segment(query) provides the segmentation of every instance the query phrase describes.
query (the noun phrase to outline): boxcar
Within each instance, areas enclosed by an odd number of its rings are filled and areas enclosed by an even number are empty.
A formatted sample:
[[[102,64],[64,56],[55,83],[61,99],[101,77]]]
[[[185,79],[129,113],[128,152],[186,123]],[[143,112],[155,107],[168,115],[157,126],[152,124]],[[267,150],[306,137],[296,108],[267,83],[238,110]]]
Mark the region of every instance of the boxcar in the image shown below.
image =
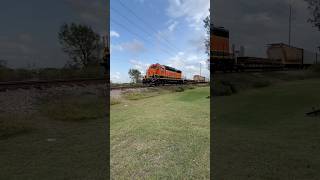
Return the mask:
[[[197,82],[205,82],[205,77],[198,75],[194,75],[193,78],[194,81]]]
[[[286,67],[301,67],[303,64],[303,49],[291,46],[282,43],[278,43],[276,44],[271,44],[268,46],[267,53],[269,60],[272,60],[279,61]]]

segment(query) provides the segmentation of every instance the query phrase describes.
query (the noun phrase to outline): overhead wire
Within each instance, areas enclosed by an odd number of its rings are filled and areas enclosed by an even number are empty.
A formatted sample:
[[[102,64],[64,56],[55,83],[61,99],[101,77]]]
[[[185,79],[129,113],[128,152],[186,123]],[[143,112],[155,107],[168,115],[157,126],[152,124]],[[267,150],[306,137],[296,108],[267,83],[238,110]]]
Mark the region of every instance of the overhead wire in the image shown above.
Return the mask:
[[[134,11],[123,3],[122,0],[120,0],[116,1],[119,2],[121,6],[128,10],[128,12],[129,12],[133,15],[143,23],[150,29],[151,29],[155,32],[157,33],[158,31],[157,29],[152,26],[152,25],[147,22],[142,18],[137,15]],[[179,48],[178,48],[170,42],[170,41],[163,37],[159,37],[165,41],[175,49],[179,52],[180,51]]]
[[[152,37],[154,35],[150,33],[145,30],[144,29],[143,27],[137,24],[125,16],[123,15],[117,10],[111,7],[110,9],[114,11],[123,18],[125,19],[136,27],[139,27],[140,31],[141,30]],[[166,44],[164,42],[163,45],[164,45],[169,49],[172,51],[177,52],[179,52],[175,50],[177,49],[174,49]]]
[[[146,39],[137,33],[134,32],[130,30],[124,25],[116,21],[112,18],[109,18],[112,20],[110,21],[116,24],[121,27],[128,32],[144,40],[145,41],[151,42],[151,43],[153,42]],[[175,55],[170,52],[166,50],[161,48],[160,50],[161,50],[166,53],[170,56],[174,56]]]

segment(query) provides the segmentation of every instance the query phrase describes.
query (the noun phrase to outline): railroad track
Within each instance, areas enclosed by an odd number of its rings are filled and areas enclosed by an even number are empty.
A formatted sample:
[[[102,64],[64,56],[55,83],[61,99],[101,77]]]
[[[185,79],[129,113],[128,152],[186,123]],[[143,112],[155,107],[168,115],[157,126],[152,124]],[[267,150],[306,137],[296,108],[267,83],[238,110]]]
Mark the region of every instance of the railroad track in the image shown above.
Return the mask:
[[[234,71],[230,72],[230,71],[225,72],[221,71],[215,71],[214,74],[230,74],[245,73],[252,73],[267,72],[281,72],[296,71],[303,70],[301,69],[267,69],[269,70],[263,69],[248,69],[250,70],[240,71]]]
[[[80,79],[60,80],[44,80],[20,81],[16,81],[0,82],[0,91],[14,90],[19,89],[29,89],[33,88],[40,89],[44,89],[57,86],[85,86],[91,84],[104,84],[109,85],[106,79],[101,78],[97,78],[95,79]],[[151,86],[141,85],[138,85],[134,86],[118,86],[110,87],[110,90],[116,90],[135,89],[139,88],[158,87],[164,87],[162,86]],[[163,86],[177,86],[179,85],[167,84]],[[185,84],[183,85],[187,85],[189,84]]]
[[[106,79],[100,78],[96,78],[94,79],[80,79],[60,80],[44,80],[20,81],[14,81],[4,82],[0,82],[0,91],[12,90],[19,89],[28,89],[32,88],[43,89],[50,87],[57,86],[76,86],[74,85],[80,86],[84,86],[90,84],[98,84],[107,83]]]

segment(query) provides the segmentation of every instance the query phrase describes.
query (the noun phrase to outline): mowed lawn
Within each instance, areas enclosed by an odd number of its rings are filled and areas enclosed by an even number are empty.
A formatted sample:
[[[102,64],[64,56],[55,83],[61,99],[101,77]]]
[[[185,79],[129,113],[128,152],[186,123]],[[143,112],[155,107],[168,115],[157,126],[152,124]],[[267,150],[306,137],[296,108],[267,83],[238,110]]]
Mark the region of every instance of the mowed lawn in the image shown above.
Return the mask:
[[[0,114],[0,179],[12,179],[35,180],[41,179],[50,180],[77,179],[81,180],[94,179],[104,179],[108,178],[107,169],[108,146],[106,121],[106,108],[105,97],[87,94],[78,95],[54,96],[51,98],[46,98],[38,105],[41,112],[35,112],[27,115],[3,113]]]
[[[127,101],[111,106],[111,178],[116,179],[209,179],[209,174],[210,133],[210,99],[208,98],[210,91],[210,87],[203,87],[181,92],[171,93],[143,99]]]
[[[278,180],[291,179],[304,180],[319,179],[320,175],[320,116],[316,117],[306,117],[305,113],[312,110],[312,107],[316,106],[320,107],[320,79],[314,79],[312,80],[302,80],[280,84],[265,88],[250,90],[234,95],[226,97],[215,97],[212,109],[215,118],[213,128],[213,163],[214,179],[250,179],[254,180],[261,179],[280,179]]]

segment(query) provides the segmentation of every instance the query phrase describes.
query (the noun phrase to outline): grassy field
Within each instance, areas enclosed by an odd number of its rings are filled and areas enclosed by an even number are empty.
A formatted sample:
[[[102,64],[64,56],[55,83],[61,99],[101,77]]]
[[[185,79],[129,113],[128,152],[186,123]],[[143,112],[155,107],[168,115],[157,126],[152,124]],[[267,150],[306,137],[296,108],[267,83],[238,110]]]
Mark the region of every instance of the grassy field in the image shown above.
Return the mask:
[[[107,179],[107,157],[108,155],[106,133],[106,119],[105,108],[106,106],[104,97],[86,93],[78,95],[64,95],[45,97],[42,98],[38,105],[39,111],[22,115],[18,114],[0,113],[0,179],[24,179],[28,180],[39,179],[51,179],[55,180],[70,179]]]
[[[209,158],[210,130],[209,126],[210,122],[210,108],[209,87],[201,87],[180,92],[161,94],[153,97],[148,96],[136,98],[128,97],[133,100],[124,100],[111,106],[111,174],[113,179],[194,179],[209,179]]]
[[[214,134],[212,154],[213,152],[214,165],[212,169],[214,173],[214,179],[250,179],[254,180],[261,179],[295,179],[304,180],[318,179],[320,175],[320,117],[306,117],[305,113],[312,110],[312,107],[320,105],[320,79],[305,79],[279,83],[268,87],[243,91],[231,96],[215,97],[214,104],[212,108],[214,119],[214,125],[212,130]]]
[[[307,70],[301,70],[281,71],[259,72],[234,73],[215,74],[213,87],[215,96],[226,96],[250,89],[254,89],[266,87],[276,84],[280,84],[285,82],[292,81],[308,79],[315,78],[320,78],[320,70],[317,69],[318,68],[320,69],[320,66],[316,66]]]

